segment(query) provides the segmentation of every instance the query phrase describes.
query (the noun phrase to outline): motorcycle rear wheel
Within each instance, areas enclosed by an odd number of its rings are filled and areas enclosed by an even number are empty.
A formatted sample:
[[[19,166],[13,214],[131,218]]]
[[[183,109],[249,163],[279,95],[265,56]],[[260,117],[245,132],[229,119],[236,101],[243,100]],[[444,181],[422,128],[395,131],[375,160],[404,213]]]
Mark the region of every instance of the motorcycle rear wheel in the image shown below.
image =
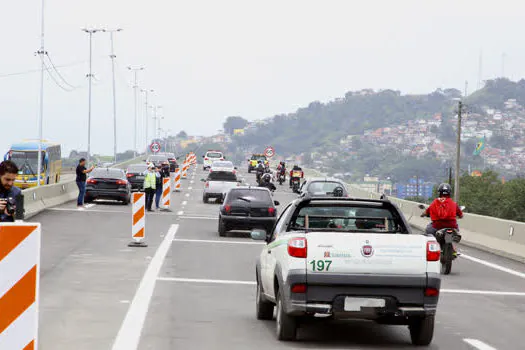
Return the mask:
[[[453,256],[453,252],[452,245],[450,244],[445,244],[442,251],[441,264],[441,273],[445,275],[446,275],[450,274],[452,267]]]

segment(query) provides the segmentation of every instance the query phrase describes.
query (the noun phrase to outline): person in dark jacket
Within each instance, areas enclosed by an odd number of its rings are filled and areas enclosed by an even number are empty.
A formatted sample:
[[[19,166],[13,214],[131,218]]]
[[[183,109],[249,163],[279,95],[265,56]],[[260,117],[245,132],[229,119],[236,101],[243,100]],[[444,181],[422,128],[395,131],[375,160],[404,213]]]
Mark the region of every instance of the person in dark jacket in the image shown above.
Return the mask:
[[[14,222],[14,212],[11,212],[7,209],[14,204],[16,205],[16,200],[20,197],[21,193],[20,189],[14,186],[14,183],[19,170],[15,163],[11,161],[7,160],[0,164],[0,222]]]
[[[81,158],[78,165],[76,169],[76,184],[79,189],[79,193],[77,201],[77,206],[79,207],[83,206],[84,202],[84,198],[86,190],[86,184],[87,174],[93,171],[95,166],[90,167],[92,168],[87,169],[85,165],[86,165],[86,158]]]
[[[158,165],[156,169],[156,186],[155,201],[156,209],[160,209],[160,201],[162,196],[163,190],[163,180],[166,176],[166,171],[163,169],[161,165]],[[168,170],[168,175],[169,173],[169,168]]]

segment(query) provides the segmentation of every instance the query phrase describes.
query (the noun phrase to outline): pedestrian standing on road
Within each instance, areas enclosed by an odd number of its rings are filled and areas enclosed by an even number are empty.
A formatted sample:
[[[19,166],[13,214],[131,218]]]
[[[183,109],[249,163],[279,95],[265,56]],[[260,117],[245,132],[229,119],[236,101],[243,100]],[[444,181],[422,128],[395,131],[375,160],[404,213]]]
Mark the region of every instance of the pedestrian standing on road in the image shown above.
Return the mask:
[[[144,189],[146,197],[146,209],[149,213],[150,212],[152,211],[152,207],[153,199],[155,194],[156,186],[156,175],[155,168],[153,164],[148,165],[148,171],[145,175],[144,184]]]
[[[20,202],[21,198],[21,190],[14,186],[15,181],[19,170],[15,163],[9,160],[6,160],[0,164],[0,222],[15,222],[15,211],[12,207]]]
[[[164,173],[162,170],[162,166],[158,165],[156,169],[156,193],[155,198],[156,210],[160,209],[160,201],[162,196],[163,190],[163,183]]]
[[[93,171],[95,166],[90,167],[92,168],[87,169],[85,165],[86,165],[86,158],[81,158],[78,165],[76,169],[76,183],[78,187],[79,191],[77,202],[77,206],[79,207],[83,206],[84,202],[84,198],[86,190],[86,184],[87,174]]]

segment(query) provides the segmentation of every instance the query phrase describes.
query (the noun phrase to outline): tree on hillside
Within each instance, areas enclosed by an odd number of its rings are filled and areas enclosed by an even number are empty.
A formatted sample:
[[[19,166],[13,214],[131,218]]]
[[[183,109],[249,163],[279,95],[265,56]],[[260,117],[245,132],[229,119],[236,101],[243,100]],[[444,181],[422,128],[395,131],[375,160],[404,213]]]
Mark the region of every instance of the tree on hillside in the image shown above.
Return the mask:
[[[176,138],[183,139],[187,139],[188,137],[187,133],[186,132],[182,130],[182,131],[179,132],[176,136]]]
[[[242,129],[248,124],[247,120],[239,116],[231,116],[226,119],[226,120],[223,125],[223,126],[225,133],[230,134],[228,135],[233,135],[235,129]]]

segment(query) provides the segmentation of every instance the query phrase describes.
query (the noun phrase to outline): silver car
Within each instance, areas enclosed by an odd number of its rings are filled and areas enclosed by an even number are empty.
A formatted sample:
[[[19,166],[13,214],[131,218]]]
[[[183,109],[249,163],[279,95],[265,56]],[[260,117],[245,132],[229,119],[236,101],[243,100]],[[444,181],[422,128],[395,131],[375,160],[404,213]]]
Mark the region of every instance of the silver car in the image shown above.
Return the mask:
[[[324,197],[328,196],[335,197],[349,197],[349,193],[347,187],[345,183],[339,179],[335,178],[327,178],[314,178],[308,179],[303,183],[301,187],[299,196],[306,196],[307,194],[312,197]]]
[[[215,198],[221,203],[230,189],[238,187],[243,182],[238,179],[236,174],[230,171],[213,171],[208,174],[207,179],[201,179],[205,184],[203,192],[203,202],[208,203],[209,198]]]

